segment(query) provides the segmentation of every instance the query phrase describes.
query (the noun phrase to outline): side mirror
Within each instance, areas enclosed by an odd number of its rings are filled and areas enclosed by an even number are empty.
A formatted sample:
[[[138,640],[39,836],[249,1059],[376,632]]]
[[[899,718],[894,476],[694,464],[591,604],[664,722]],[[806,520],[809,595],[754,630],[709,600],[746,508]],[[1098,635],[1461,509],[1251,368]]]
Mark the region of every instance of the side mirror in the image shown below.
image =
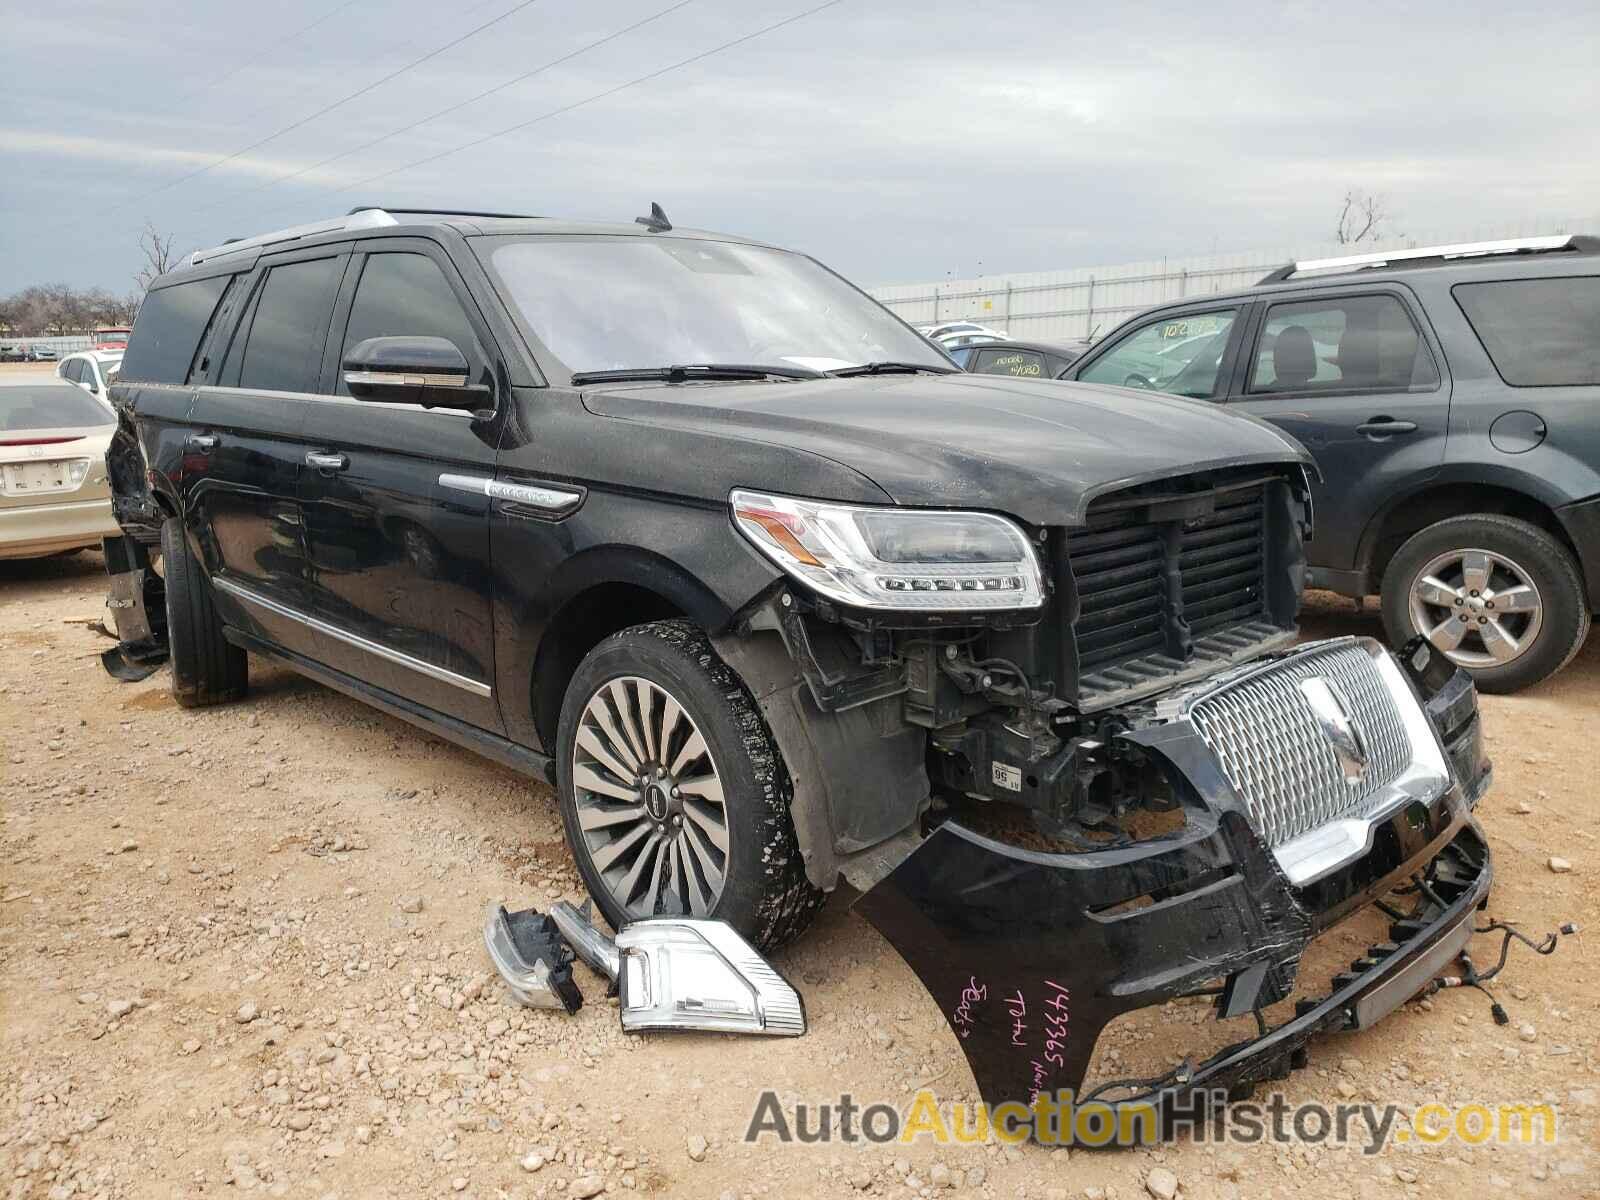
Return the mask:
[[[348,349],[342,365],[344,380],[354,397],[365,400],[418,404],[425,408],[447,408],[471,411],[487,407],[490,391],[486,386],[469,384],[467,359],[456,345],[446,338],[418,336],[390,336],[365,339]]]

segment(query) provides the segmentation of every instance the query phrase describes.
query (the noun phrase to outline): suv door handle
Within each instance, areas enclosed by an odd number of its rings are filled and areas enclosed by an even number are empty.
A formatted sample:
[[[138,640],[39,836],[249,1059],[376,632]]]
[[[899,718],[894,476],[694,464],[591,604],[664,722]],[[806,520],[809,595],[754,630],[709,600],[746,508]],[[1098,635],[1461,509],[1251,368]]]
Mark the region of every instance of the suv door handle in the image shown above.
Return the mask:
[[[206,434],[191,434],[185,438],[185,446],[190,449],[208,452],[215,448],[219,443],[219,439],[216,435]]]
[[[319,470],[336,471],[345,469],[348,465],[348,459],[342,454],[336,453],[308,452],[305,457],[306,464]]]
[[[1379,438],[1393,435],[1417,432],[1418,426],[1415,422],[1382,418],[1376,418],[1355,427],[1357,432],[1369,438]]]

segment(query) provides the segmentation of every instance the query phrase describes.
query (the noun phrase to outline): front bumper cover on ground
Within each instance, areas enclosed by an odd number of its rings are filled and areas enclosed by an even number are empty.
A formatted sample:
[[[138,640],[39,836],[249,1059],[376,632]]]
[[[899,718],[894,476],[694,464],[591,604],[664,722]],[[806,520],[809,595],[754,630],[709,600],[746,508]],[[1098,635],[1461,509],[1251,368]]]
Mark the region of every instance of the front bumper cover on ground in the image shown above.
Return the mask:
[[[1314,643],[1210,685],[1212,697],[1280,670],[1291,681],[1369,653],[1396,702],[1413,757],[1388,757],[1389,778],[1410,778],[1407,765],[1430,759],[1443,791],[1389,790],[1366,823],[1364,845],[1295,882],[1258,831],[1258,822],[1192,715],[1192,697],[1165,705],[1173,719],[1125,736],[1168,762],[1185,795],[1183,827],[1173,832],[1085,852],[1057,853],[1000,842],[947,819],[856,904],[904,958],[936,1001],[964,1050],[985,1102],[1031,1104],[1039,1097],[1155,1107],[1164,1112],[1198,1092],[1238,1095],[1301,1064],[1308,1041],[1321,1032],[1367,1027],[1426,987],[1459,954],[1473,930],[1471,912],[1487,898],[1492,876],[1488,847],[1470,813],[1491,779],[1470,679],[1416,642],[1391,660],[1374,643]],[[1086,1085],[1103,1030],[1125,1014],[1196,996],[1212,996],[1220,1018],[1254,1018],[1258,1034],[1162,1074]],[[1416,903],[1409,917],[1390,904],[1388,937],[1371,946],[1319,993],[1295,984],[1311,944],[1387,893],[1410,882]],[[1258,706],[1260,732],[1235,733],[1224,748],[1260,773],[1241,776],[1250,787],[1263,778],[1290,803],[1306,802],[1286,755],[1309,752],[1272,704],[1281,687]],[[1282,815],[1270,793],[1256,802],[1271,820]],[[1419,723],[1405,713],[1414,697],[1427,719]],[[1384,713],[1369,709],[1373,729],[1383,729]],[[1268,757],[1262,765],[1248,758],[1255,746]]]
[[[1469,818],[1445,818],[1441,825],[1418,826],[1415,814],[1401,813],[1380,834],[1378,852],[1399,865],[1399,873],[1362,890],[1369,898],[1425,863],[1432,875],[1431,894],[1415,920],[1395,922],[1390,941],[1371,948],[1318,999],[1298,1001],[1294,1017],[1170,1074],[1098,1095],[1081,1090],[1101,1031],[1120,1015],[1183,995],[1223,977],[1229,980],[1219,1003],[1263,971],[1292,970],[1322,923],[1307,917],[1276,881],[1259,877],[1227,848],[1237,834],[1226,819],[1208,834],[1155,855],[1129,850],[1069,856],[1013,848],[947,821],[889,876],[858,901],[858,907],[902,955],[934,998],[959,1041],[985,1100],[992,1106],[1070,1092],[1076,1099],[1172,1108],[1199,1091],[1244,1094],[1252,1084],[1283,1077],[1303,1060],[1306,1043],[1323,1032],[1367,1027],[1419,992],[1458,954],[1473,931],[1473,913],[1487,897],[1493,874],[1480,828]],[[1176,868],[1200,886],[1129,912],[1104,909],[1104,900],[1137,877],[1146,887]]]

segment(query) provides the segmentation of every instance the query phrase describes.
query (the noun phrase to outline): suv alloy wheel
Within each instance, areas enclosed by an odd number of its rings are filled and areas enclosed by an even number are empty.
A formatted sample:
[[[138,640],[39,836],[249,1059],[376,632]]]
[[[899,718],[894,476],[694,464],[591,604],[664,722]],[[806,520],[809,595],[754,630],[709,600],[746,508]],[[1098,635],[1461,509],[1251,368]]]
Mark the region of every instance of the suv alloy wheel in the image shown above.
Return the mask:
[[[801,933],[820,907],[825,895],[807,880],[790,813],[792,787],[786,767],[755,703],[700,630],[684,621],[661,621],[629,628],[601,642],[577,668],[563,703],[557,742],[558,795],[566,834],[585,884],[614,929],[640,917],[682,915],[726,920],[757,946],[771,948]]]
[[[1509,693],[1541,681],[1565,665],[1583,645],[1590,622],[1582,580],[1569,552],[1547,532],[1528,522],[1494,513],[1442,520],[1410,537],[1392,557],[1381,584],[1383,620],[1394,646],[1419,633],[1451,660],[1471,673],[1481,691]]]

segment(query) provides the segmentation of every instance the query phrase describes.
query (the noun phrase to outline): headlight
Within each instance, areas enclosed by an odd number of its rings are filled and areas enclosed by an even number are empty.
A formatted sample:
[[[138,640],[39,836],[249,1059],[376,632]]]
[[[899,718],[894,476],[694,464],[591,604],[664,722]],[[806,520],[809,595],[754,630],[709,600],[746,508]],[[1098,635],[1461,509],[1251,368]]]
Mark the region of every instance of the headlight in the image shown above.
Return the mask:
[[[789,575],[825,597],[849,606],[878,609],[957,611],[1034,609],[1043,604],[1042,573],[1036,553],[1025,533],[1013,522],[993,514],[830,504],[735,489],[730,496],[735,524],[750,541]]]

